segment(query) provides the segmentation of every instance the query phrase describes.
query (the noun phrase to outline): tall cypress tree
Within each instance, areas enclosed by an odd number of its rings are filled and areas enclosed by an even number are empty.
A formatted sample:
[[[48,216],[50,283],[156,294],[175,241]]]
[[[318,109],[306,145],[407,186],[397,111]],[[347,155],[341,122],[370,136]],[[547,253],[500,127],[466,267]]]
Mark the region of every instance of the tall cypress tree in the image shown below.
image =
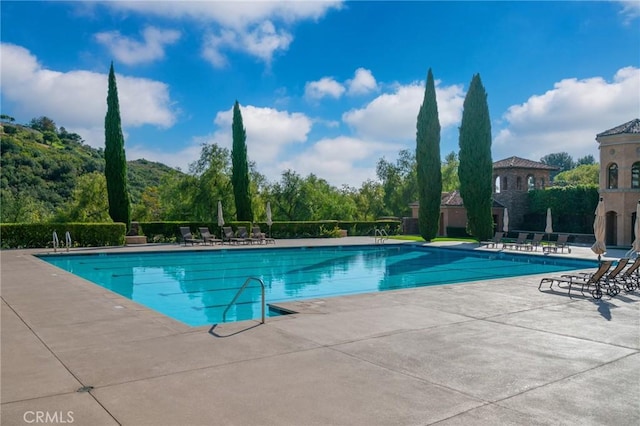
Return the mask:
[[[480,240],[491,238],[493,232],[492,203],[492,169],[491,146],[491,126],[486,93],[481,81],[480,75],[476,73],[473,77],[464,101],[463,108],[462,122],[460,127],[459,144],[460,149],[458,170],[460,183],[460,192],[468,217],[468,232]]]
[[[417,119],[417,136],[416,153],[419,208],[418,219],[420,234],[426,241],[430,241],[437,236],[439,225],[442,185],[440,150],[440,125],[439,121],[434,80],[431,67],[428,71],[424,97]]]
[[[109,214],[113,221],[123,223],[130,229],[131,215],[130,199],[128,190],[126,157],[124,147],[124,140],[121,127],[121,121],[115,73],[112,61],[110,69],[108,81],[107,111],[105,119],[105,174],[107,187],[109,210]]]
[[[253,216],[251,202],[251,198],[249,192],[249,174],[247,157],[246,134],[238,101],[236,100],[233,111],[232,132],[233,143],[232,148],[232,183],[235,201],[237,216],[237,220],[242,221],[253,221]]]

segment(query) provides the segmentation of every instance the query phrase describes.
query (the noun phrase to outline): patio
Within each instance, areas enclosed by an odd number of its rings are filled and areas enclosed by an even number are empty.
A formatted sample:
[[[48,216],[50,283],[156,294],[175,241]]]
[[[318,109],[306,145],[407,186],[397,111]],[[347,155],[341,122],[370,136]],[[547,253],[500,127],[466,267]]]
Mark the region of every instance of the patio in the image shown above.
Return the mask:
[[[13,250],[1,252],[2,282],[1,389],[2,425],[33,423],[39,413],[59,422],[86,425],[198,425],[225,424],[248,425],[449,425],[522,424],[605,425],[640,424],[640,290],[596,301],[576,293],[538,291],[540,275],[289,303],[285,306],[298,314],[268,319],[265,325],[254,321],[193,329],[32,257],[44,250]],[[278,240],[277,246],[296,245],[373,244],[373,237],[351,237],[339,239]],[[190,247],[149,245],[106,250],[190,250]],[[572,247],[571,257],[596,258],[586,247]],[[607,255],[617,258],[625,253],[610,251]],[[219,246],[197,248],[218,251]]]

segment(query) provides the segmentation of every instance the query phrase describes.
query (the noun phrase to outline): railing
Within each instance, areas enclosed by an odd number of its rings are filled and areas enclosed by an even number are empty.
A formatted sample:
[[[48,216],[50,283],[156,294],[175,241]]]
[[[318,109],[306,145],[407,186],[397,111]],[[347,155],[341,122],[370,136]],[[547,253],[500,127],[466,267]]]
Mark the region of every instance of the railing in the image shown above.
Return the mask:
[[[54,252],[57,252],[57,250],[60,246],[60,244],[58,236],[56,231],[53,231],[52,238],[52,245],[53,243]],[[66,231],[65,236],[65,241],[66,251],[68,252],[70,248],[72,243],[70,233],[69,231]]]
[[[65,235],[66,251],[68,252],[70,248],[72,243],[70,233],[69,231],[66,231]]]
[[[242,292],[251,281],[259,281],[261,288],[261,323],[264,324],[265,322],[265,305],[266,307],[265,298],[265,287],[264,283],[261,279],[254,277],[249,277],[240,288],[236,294],[223,313],[223,322],[226,322],[226,316],[227,312],[236,301]]]
[[[381,228],[376,228],[374,232],[374,243],[378,243],[382,244],[386,240],[389,238],[388,234],[385,229]]]

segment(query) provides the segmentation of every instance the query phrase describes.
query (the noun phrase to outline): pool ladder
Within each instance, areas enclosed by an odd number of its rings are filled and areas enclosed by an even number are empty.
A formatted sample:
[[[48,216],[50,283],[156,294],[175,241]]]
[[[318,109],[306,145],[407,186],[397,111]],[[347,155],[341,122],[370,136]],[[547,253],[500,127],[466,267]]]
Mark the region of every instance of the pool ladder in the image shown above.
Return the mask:
[[[52,240],[54,251],[55,252],[57,252],[57,250],[60,246],[59,240],[58,237],[57,233],[54,229],[52,236]],[[70,233],[69,231],[66,231],[65,236],[66,251],[68,252],[70,247],[72,243]]]
[[[265,287],[264,283],[261,279],[254,277],[248,277],[238,291],[223,313],[223,322],[226,322],[226,316],[227,312],[236,301],[240,295],[251,281],[256,281],[260,283],[261,289],[261,323],[264,324],[265,322],[265,305],[266,307],[265,298]]]
[[[385,229],[381,228],[375,228],[374,235],[374,243],[379,243],[381,244],[389,238],[388,234]]]

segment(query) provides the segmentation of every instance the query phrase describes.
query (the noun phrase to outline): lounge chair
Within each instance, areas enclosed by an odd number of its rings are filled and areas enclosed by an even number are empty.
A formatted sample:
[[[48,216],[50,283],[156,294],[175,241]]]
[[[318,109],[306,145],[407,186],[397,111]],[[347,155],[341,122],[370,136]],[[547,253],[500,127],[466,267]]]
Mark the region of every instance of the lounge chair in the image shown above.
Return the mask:
[[[545,234],[541,233],[535,233],[532,239],[529,243],[531,247],[531,249],[535,250],[542,245],[542,240]]]
[[[231,227],[223,227],[223,231],[224,233],[222,237],[223,239],[223,244],[226,240],[229,244],[238,244],[241,240],[237,238],[234,232]]]
[[[565,283],[569,285],[568,292],[569,296],[573,284],[578,284],[582,285],[582,291],[587,286],[593,285],[597,287],[592,292],[593,299],[599,299],[602,297],[602,293],[600,289],[600,282],[611,267],[613,261],[603,261],[595,273],[590,276],[586,276],[582,278],[575,275],[569,275],[554,277],[545,277],[541,279],[538,289],[541,291],[542,284],[549,283],[550,290],[554,282],[560,285],[560,283]]]
[[[255,242],[259,243],[260,242],[253,238],[248,234],[247,228],[243,226],[239,226],[237,232],[237,239],[245,244],[252,244]]]
[[[204,241],[202,239],[194,238],[191,232],[189,227],[179,227],[185,247],[187,243],[191,243],[193,245],[196,243],[200,244]]]
[[[548,252],[552,251],[556,253],[560,250],[563,254],[565,249],[567,249],[568,253],[571,253],[571,249],[568,245],[569,234],[559,234],[557,241],[549,243],[551,244],[543,248],[543,250]]]
[[[211,234],[208,227],[200,227],[199,230],[201,236],[205,244],[210,243],[213,245],[218,243],[222,244],[223,240],[222,239],[218,239],[214,234]]]
[[[504,236],[504,232],[495,232],[494,236],[491,240],[487,241],[481,241],[480,244],[481,246],[485,245],[488,248],[495,248],[501,243]]]
[[[640,257],[637,257],[633,263],[627,268],[622,271],[619,275],[616,280],[617,283],[624,287],[627,292],[633,291],[640,286],[640,282],[638,273],[638,269],[640,266]]]
[[[503,249],[508,248],[512,248],[518,250],[522,249],[531,250],[532,246],[527,242],[527,238],[529,234],[525,232],[521,232],[523,233],[519,233],[517,238],[515,242],[507,242],[503,243]]]
[[[616,295],[620,292],[620,288],[617,284],[618,280],[618,275],[627,267],[629,260],[628,258],[621,258],[613,269],[605,274],[600,281],[600,287],[605,286],[608,295],[612,296],[612,297]],[[594,273],[581,273],[573,276],[572,274],[562,275],[565,277],[576,277],[584,279],[590,278]],[[584,285],[582,291],[584,291]]]
[[[255,226],[253,227],[252,228],[252,238],[258,241],[261,245],[263,242],[266,244],[272,243],[275,244],[275,239],[268,237],[263,233],[262,234],[261,230],[259,226]]]

